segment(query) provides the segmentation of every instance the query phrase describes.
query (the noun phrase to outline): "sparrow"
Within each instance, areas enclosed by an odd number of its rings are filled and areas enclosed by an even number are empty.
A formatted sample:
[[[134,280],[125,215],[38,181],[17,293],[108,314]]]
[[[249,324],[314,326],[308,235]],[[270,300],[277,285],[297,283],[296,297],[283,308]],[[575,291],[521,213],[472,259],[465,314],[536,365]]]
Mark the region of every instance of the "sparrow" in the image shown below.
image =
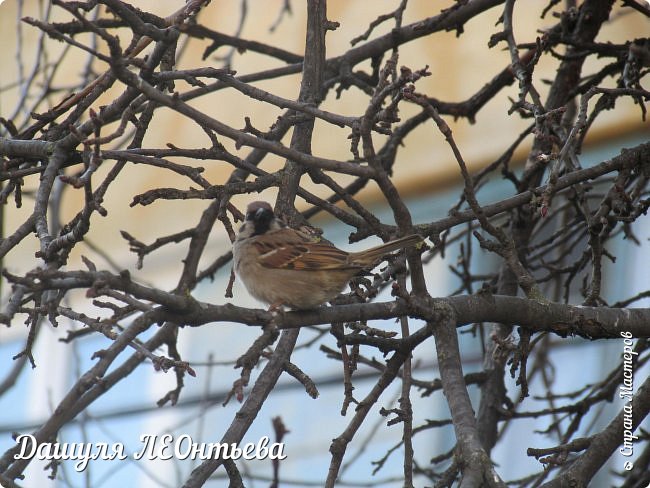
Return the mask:
[[[313,309],[333,299],[340,293],[351,278],[376,266],[388,253],[420,243],[423,239],[417,235],[410,235],[358,252],[347,252],[336,247],[329,242],[319,241],[306,233],[289,227],[275,215],[270,204],[263,201],[255,201],[248,205],[244,221],[233,244],[234,270],[252,296],[270,306],[269,310],[276,310],[283,306],[296,310]]]

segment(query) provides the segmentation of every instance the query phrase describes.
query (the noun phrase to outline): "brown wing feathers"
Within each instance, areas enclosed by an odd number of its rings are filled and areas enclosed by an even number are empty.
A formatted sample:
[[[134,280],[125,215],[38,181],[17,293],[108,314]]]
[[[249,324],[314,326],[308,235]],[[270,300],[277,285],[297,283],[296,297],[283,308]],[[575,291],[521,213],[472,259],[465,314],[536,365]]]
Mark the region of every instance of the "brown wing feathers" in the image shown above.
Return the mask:
[[[310,270],[361,269],[372,267],[384,256],[393,251],[416,244],[421,241],[421,237],[414,235],[407,236],[360,252],[348,253],[329,244],[314,242],[299,232],[295,232],[288,243],[286,237],[281,240],[274,239],[273,233],[268,233],[254,244],[260,254],[259,263],[266,267],[280,269]]]

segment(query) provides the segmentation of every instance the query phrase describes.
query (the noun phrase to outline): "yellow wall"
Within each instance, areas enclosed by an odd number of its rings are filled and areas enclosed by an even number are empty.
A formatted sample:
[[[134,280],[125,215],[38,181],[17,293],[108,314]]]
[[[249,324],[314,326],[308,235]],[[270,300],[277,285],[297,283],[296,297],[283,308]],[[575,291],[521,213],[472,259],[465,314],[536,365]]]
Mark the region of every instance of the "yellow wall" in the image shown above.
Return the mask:
[[[499,28],[494,26],[503,7],[497,7],[465,26],[465,33],[459,38],[452,32],[439,33],[402,46],[400,63],[417,70],[428,64],[433,75],[418,82],[417,90],[445,101],[463,101],[511,62],[503,43],[492,49],[487,48],[488,39]],[[159,202],[147,207],[129,208],[133,195],[161,185],[187,189],[192,183],[166,171],[142,166],[126,169],[105,202],[109,217],[93,217],[93,231],[88,238],[116,253],[124,267],[132,267],[135,260],[117,231],[124,229],[145,241],[195,225],[206,201]],[[517,116],[508,116],[508,97],[517,97],[518,87],[514,84],[504,90],[479,113],[475,124],[448,119],[457,142],[470,168],[476,170],[499,156],[527,124]],[[399,188],[406,193],[429,191],[458,178],[457,166],[444,139],[432,122],[428,122],[412,133],[398,155],[399,161],[395,173]],[[274,44],[294,53],[303,53],[305,15],[305,1],[291,2],[294,14],[283,21],[273,34],[269,30],[284,0],[248,1],[249,14],[242,37]],[[327,36],[328,57],[339,55],[349,48],[349,41],[365,29],[370,20],[393,9],[399,2],[333,0],[328,3],[328,18],[340,22],[341,27]],[[240,129],[244,124],[244,116],[249,115],[254,126],[265,131],[282,111],[270,105],[250,101],[233,90],[222,90],[191,103],[210,115]],[[143,147],[158,148],[168,143],[187,148],[209,147],[209,139],[195,123],[163,107],[157,112]],[[3,40],[0,61],[5,68],[0,84],[5,88],[17,79],[16,48],[18,39],[16,21],[18,1],[8,0],[0,6],[0,30]],[[628,102],[619,101],[615,112],[608,113],[596,126],[594,133],[600,140],[628,131],[647,130],[648,124],[641,124],[639,108]],[[316,155],[343,160],[350,159],[348,131],[316,123],[313,150]],[[208,27],[229,34],[234,34],[240,15],[240,1],[213,0],[200,14],[199,21]],[[647,34],[650,22],[617,6],[616,21],[606,27],[600,38],[620,42]],[[537,10],[547,2],[518,1],[515,10],[516,37],[518,41],[533,41],[537,30],[553,25],[557,20],[549,16],[543,20],[527,11],[533,4]],[[338,100],[331,93],[321,108],[350,115],[361,115],[368,100],[352,88]],[[86,54],[72,48],[71,54],[55,79],[55,86],[68,86],[76,81],[87,60]],[[281,62],[265,56],[248,53],[235,59],[233,68],[240,74],[281,66]],[[293,100],[297,97],[300,78],[295,75],[255,84],[266,90]],[[212,58],[201,62],[201,54],[210,41],[191,40],[179,67],[221,66]],[[404,21],[408,23],[435,14],[444,6],[455,2],[410,1]],[[232,169],[224,162],[175,160],[180,163],[204,166],[206,177],[215,184],[224,183]],[[131,3],[165,17],[181,6],[181,1],[141,0]],[[23,53],[26,73],[41,34],[31,26],[23,25]],[[23,209],[17,210],[8,205],[5,233],[12,231],[32,208],[32,202],[26,197]],[[18,87],[0,92],[0,114],[9,118],[20,92]],[[67,189],[64,218],[69,219],[77,212],[82,201],[82,190]],[[13,251],[5,264],[10,267],[17,263],[33,266],[33,248]],[[549,59],[540,64],[535,78],[537,87],[544,93],[547,88],[538,80],[552,77],[557,63]],[[51,61],[57,59],[66,45],[46,39]],[[271,155],[262,167],[269,171],[282,167],[282,159]],[[24,14],[39,17],[37,1],[27,0]],[[380,197],[373,184],[359,197],[369,201]],[[402,104],[402,120],[418,112],[417,108]],[[215,238],[216,245],[223,250],[229,246],[222,231]],[[101,103],[107,103],[122,90],[120,85],[106,94]],[[373,37],[388,32],[392,24],[386,23],[375,30]],[[107,161],[95,180],[100,181],[114,162]],[[26,179],[26,188],[34,188],[39,179],[33,176]],[[57,22],[71,17],[54,7]],[[233,200],[241,206],[252,197],[246,194]],[[129,42],[128,31],[119,34],[123,47]],[[586,70],[590,71],[602,60],[589,60]],[[98,72],[107,69],[107,65],[98,61],[94,66]],[[235,152],[232,142],[220,137],[220,141]],[[319,195],[328,195],[327,191],[307,185]],[[178,81],[176,90],[185,91],[189,86]],[[244,157],[250,149],[243,147],[237,154]],[[88,43],[89,36],[79,36],[78,41]],[[223,48],[216,54],[225,54],[229,48]],[[517,155],[525,156],[525,146]]]

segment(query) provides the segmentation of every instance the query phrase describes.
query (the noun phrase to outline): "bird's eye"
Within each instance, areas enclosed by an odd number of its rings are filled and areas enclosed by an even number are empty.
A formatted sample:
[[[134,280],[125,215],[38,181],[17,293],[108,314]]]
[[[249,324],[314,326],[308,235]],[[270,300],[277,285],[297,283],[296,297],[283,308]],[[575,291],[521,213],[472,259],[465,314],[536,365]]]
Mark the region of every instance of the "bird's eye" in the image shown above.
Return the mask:
[[[252,212],[248,212],[245,217],[245,220],[250,221],[254,219],[255,214]]]

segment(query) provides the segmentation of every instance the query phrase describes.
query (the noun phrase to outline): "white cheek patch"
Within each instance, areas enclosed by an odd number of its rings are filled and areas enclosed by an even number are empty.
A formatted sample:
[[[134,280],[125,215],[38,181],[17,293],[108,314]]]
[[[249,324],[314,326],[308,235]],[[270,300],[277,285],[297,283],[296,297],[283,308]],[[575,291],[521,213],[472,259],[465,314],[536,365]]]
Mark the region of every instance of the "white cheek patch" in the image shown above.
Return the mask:
[[[237,240],[242,240],[250,238],[253,235],[254,231],[254,226],[249,222],[245,222],[239,229],[238,235],[237,236]]]

